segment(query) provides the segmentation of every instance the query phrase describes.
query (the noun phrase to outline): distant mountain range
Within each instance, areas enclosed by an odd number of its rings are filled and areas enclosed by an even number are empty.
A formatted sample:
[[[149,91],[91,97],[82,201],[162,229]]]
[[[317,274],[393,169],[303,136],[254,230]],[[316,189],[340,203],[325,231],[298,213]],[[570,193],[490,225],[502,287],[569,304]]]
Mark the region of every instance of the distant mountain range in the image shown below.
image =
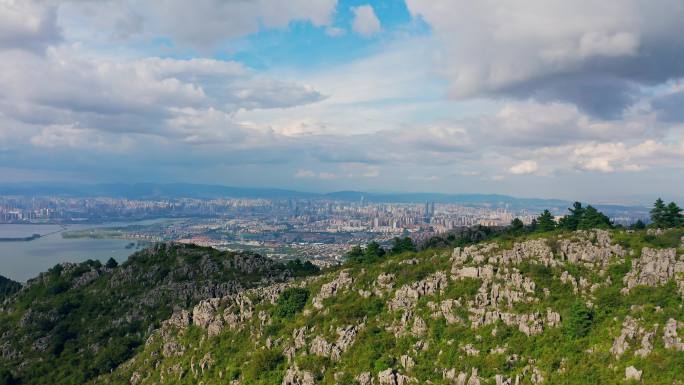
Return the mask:
[[[0,185],[0,195],[42,196],[89,197],[102,196],[135,199],[161,199],[188,198],[209,199],[230,197],[239,198],[294,199],[323,199],[343,201],[356,201],[396,203],[426,202],[451,203],[473,206],[508,207],[513,210],[524,208],[530,209],[547,208],[557,211],[564,211],[572,202],[558,199],[524,198],[495,194],[458,194],[436,193],[372,193],[357,191],[342,191],[326,193],[318,193],[272,188],[249,188],[218,185],[179,183],[160,184],[156,183],[112,183],[90,184],[58,183],[17,183]],[[637,206],[596,205],[610,211],[632,211],[644,208]]]

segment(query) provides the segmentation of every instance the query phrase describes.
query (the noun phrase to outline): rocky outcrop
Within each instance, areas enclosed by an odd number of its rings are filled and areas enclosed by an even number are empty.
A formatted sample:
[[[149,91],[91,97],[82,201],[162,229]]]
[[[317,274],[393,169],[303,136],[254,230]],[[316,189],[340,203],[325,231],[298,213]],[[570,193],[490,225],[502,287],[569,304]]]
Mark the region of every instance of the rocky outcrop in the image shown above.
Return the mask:
[[[643,370],[637,370],[634,366],[630,366],[625,369],[625,380],[628,380],[641,381],[642,375]]]
[[[315,385],[315,379],[312,373],[307,371],[301,370],[295,365],[287,370],[283,379],[282,385]]]
[[[548,310],[545,318],[540,312],[525,314],[519,314],[507,312],[501,312],[497,310],[488,311],[484,309],[479,309],[471,308],[469,318],[471,322],[471,327],[474,329],[487,325],[491,325],[497,322],[502,322],[508,326],[515,326],[523,333],[529,336],[542,333],[545,327],[556,327],[560,325],[560,316],[558,313]]]
[[[432,311],[431,318],[436,319],[443,317],[449,325],[454,324],[462,323],[464,321],[453,311],[457,308],[461,308],[462,304],[458,300],[450,299],[446,299],[439,303],[439,304],[431,301],[427,303],[428,308]]]
[[[666,349],[672,349],[680,351],[684,351],[684,344],[681,339],[678,335],[678,329],[684,326],[682,323],[672,318],[670,318],[665,325],[663,339],[664,345]]]
[[[628,315],[623,323],[621,331],[619,336],[615,339],[611,348],[610,352],[618,358],[626,352],[630,346],[629,341],[634,339],[637,335],[638,327],[635,319],[629,316]]]
[[[322,286],[319,292],[313,300],[313,306],[317,309],[321,309],[324,307],[323,302],[325,299],[330,298],[335,296],[342,291],[348,288],[353,283],[353,279],[350,275],[348,270],[342,270],[338,276],[330,282]]]
[[[173,357],[177,356],[178,357],[182,356],[185,352],[185,347],[172,338],[171,340],[167,341],[163,344],[162,355],[165,357]]]
[[[495,243],[480,243],[462,248],[458,247],[453,250],[451,260],[453,263],[453,268],[456,268],[468,262],[472,262],[476,264],[480,264],[486,261],[490,254],[497,250],[499,246]]]
[[[644,332],[641,338],[641,347],[635,351],[635,355],[644,358],[650,354],[653,349],[653,340],[656,334],[657,329],[657,325],[655,325],[653,330]]]
[[[358,384],[359,385],[372,385],[374,384],[374,380],[370,372],[364,372],[360,374],[355,378]]]
[[[408,371],[412,369],[415,365],[415,362],[411,356],[407,355],[402,355],[400,358],[400,363],[404,369]]]
[[[583,263],[591,265],[596,264],[603,266],[607,265],[613,257],[624,257],[626,253],[624,249],[619,245],[612,244],[610,232],[603,230],[597,230],[583,231],[581,230],[574,233],[572,238],[559,240],[559,251],[562,259],[571,263]]]
[[[442,272],[438,272],[433,275],[425,279],[408,285],[404,285],[396,291],[393,299],[389,301],[388,306],[390,310],[407,310],[412,309],[421,297],[438,293],[446,288],[448,281],[446,274]]]
[[[455,369],[445,370],[443,372],[443,379],[447,382],[451,384],[458,385],[481,385],[481,379],[478,375],[478,369],[472,367],[470,377],[467,373],[461,372],[457,373]]]
[[[341,360],[341,355],[350,348],[353,344],[359,332],[363,329],[364,325],[362,322],[361,324],[344,327],[338,327],[336,331],[338,337],[335,343],[329,343],[322,336],[317,336],[311,341],[310,350],[311,354],[329,358],[333,361],[337,361]]]
[[[677,275],[684,272],[684,261],[678,260],[676,249],[655,249],[644,247],[639,258],[632,259],[632,270],[626,274],[623,280],[626,286],[623,290],[623,293],[627,293],[633,288],[638,285],[651,286],[659,286],[663,285],[672,279],[683,280]]]
[[[378,381],[380,385],[407,385],[411,383],[418,383],[415,379],[409,377],[401,374],[392,369],[387,369],[383,371],[378,373]]]
[[[535,260],[546,266],[553,266],[559,263],[555,260],[551,249],[548,245],[546,240],[542,239],[536,239],[523,242],[517,242],[513,245],[512,249],[503,251],[502,255],[498,259],[497,263],[508,264],[519,264],[524,261]]]
[[[373,284],[373,293],[377,296],[381,296],[385,293],[393,288],[394,286],[395,274],[381,273],[377,278]]]

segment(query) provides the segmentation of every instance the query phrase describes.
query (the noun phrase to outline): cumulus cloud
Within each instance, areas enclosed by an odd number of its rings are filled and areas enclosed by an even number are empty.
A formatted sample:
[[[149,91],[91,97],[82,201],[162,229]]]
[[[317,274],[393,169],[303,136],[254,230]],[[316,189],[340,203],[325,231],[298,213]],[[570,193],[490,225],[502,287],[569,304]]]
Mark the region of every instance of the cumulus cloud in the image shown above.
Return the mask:
[[[381,28],[380,22],[376,15],[372,6],[368,5],[364,5],[356,7],[352,7],[352,11],[354,14],[354,18],[352,24],[352,28],[354,32],[364,37],[370,37],[379,32]]]
[[[470,125],[477,126],[482,134],[487,136],[488,141],[511,146],[541,146],[558,145],[581,141],[598,140],[621,140],[638,137],[648,131],[653,122],[649,115],[634,115],[626,119],[621,118],[612,120],[597,119],[585,113],[573,104],[556,102],[542,103],[531,101],[505,103],[501,109],[490,117],[483,117]]]
[[[233,141],[246,130],[231,115],[239,109],[285,108],[319,101],[324,97],[310,86],[264,77],[238,63],[206,59],[191,59],[185,60],[150,58],[134,60],[94,58],[73,49],[59,46],[48,49],[45,56],[13,50],[0,52],[0,110],[4,115],[25,123],[49,125],[53,124],[64,125],[75,124],[97,130],[162,135],[178,135],[188,142],[196,142],[223,137]],[[198,111],[210,119],[198,124]],[[210,127],[216,130],[216,135],[210,135]],[[223,135],[232,128],[235,134]],[[217,122],[217,116],[222,117],[221,126]]]
[[[60,29],[57,25],[57,8],[54,6],[47,6],[37,3],[32,0],[4,0],[0,2],[0,49],[17,49],[41,51],[46,47],[61,40],[61,33]]]
[[[526,160],[512,166],[509,170],[509,173],[519,175],[526,174],[530,174],[536,172],[538,168],[537,162],[532,160]]]
[[[148,30],[165,35],[182,44],[203,48],[209,47],[219,42],[259,31],[260,27],[271,28],[285,28],[292,21],[307,21],[316,26],[326,26],[330,24],[332,14],[337,4],[337,0],[322,0],[313,2],[306,0],[262,0],[244,1],[198,0],[191,3],[181,0],[163,0],[138,7],[145,20],[145,26]]]
[[[79,128],[72,125],[51,125],[44,128],[36,135],[30,138],[30,142],[37,147],[50,148],[57,148],[61,147],[72,148],[80,150],[93,151],[118,152],[125,151],[133,145],[133,141],[128,136],[116,136],[100,132],[96,130]]]
[[[511,3],[497,0],[436,2],[428,0],[407,0],[407,6],[412,14],[430,24],[442,45],[441,54],[437,60],[441,73],[452,82],[452,96],[460,98],[482,95],[511,95],[526,98],[531,96],[544,100],[554,99],[569,101],[596,115],[615,116],[636,98],[640,85],[656,84],[684,74],[684,42],[680,37],[684,31],[684,7],[677,0],[638,0],[632,1],[610,0],[598,2],[585,0],[569,2],[561,0],[544,1],[528,0]]]

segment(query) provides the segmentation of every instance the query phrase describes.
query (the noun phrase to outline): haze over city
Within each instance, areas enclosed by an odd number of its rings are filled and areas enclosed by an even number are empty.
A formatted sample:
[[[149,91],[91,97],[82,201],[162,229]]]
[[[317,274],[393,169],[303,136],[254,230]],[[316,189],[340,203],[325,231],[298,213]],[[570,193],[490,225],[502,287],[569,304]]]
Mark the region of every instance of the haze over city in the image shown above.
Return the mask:
[[[276,187],[318,192],[345,190],[395,192],[502,193],[516,196],[590,200],[607,203],[647,203],[659,194],[674,199],[684,196],[677,180],[684,180],[684,82],[684,4],[680,1],[521,1],[516,3],[412,0],[402,1],[193,1],[5,1],[0,1],[0,170],[3,182],[193,182],[248,187]]]

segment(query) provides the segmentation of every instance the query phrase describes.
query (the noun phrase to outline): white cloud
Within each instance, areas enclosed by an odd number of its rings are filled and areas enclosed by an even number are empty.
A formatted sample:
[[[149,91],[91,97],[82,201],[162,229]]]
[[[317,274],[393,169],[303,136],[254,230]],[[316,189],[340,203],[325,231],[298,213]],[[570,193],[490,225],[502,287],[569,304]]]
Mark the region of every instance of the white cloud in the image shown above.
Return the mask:
[[[56,7],[43,5],[32,0],[2,0],[0,3],[0,49],[19,49],[40,50],[44,49],[47,45],[57,42],[61,39],[60,31],[56,22]]]
[[[352,11],[354,14],[354,18],[352,24],[352,28],[354,32],[364,37],[370,37],[381,31],[381,24],[374,11],[372,6],[368,5],[363,5],[356,7],[352,7]]]
[[[512,2],[493,0],[474,1],[460,0],[445,2],[426,0],[406,0],[407,7],[414,16],[429,23],[441,45],[441,55],[437,57],[436,64],[441,73],[452,82],[451,94],[459,98],[496,93],[526,97],[530,96],[549,99],[558,98],[569,100],[597,113],[619,112],[630,100],[635,84],[651,84],[684,74],[681,37],[684,32],[684,8],[678,0],[610,0],[600,1],[528,0]],[[663,67],[662,62],[673,63]]]
[[[151,58],[131,60],[97,58],[67,46],[50,47],[43,55],[15,50],[0,50],[0,111],[6,118],[27,124],[84,127],[101,131],[176,136],[189,143],[202,143],[208,140],[236,141],[251,130],[251,126],[234,119],[234,113],[241,109],[285,108],[319,101],[324,97],[310,86],[274,79],[258,74],[238,63],[207,59],[190,59],[186,60]],[[67,145],[81,142],[55,141]]]
[[[508,171],[512,174],[520,175],[527,174],[532,174],[538,170],[538,165],[536,161],[530,160],[526,160],[512,166]]]
[[[314,178],[316,175],[316,173],[310,170],[299,169],[294,175],[295,178]]]
[[[78,128],[71,125],[50,125],[41,130],[39,134],[31,137],[30,142],[37,147],[50,148],[64,147],[90,151],[121,152],[126,150],[133,145],[133,141],[129,138],[125,136],[115,136],[105,134],[96,130]]]
[[[337,0],[297,0],[283,1],[261,0],[237,1],[213,0],[196,0],[191,3],[181,0],[164,0],[149,2],[104,0],[95,2],[75,2],[62,4],[60,15],[66,22],[65,29],[67,35],[88,40],[110,37],[127,38],[140,34],[149,40],[161,36],[170,38],[179,45],[204,50],[213,48],[221,42],[257,32],[262,28],[286,28],[292,20],[308,22],[318,27],[328,26],[337,4]],[[95,37],[87,37],[88,31],[95,31]]]
[[[333,37],[338,37],[342,36],[346,34],[346,30],[342,28],[336,27],[330,26],[332,27],[327,27],[325,30],[326,35]]]

